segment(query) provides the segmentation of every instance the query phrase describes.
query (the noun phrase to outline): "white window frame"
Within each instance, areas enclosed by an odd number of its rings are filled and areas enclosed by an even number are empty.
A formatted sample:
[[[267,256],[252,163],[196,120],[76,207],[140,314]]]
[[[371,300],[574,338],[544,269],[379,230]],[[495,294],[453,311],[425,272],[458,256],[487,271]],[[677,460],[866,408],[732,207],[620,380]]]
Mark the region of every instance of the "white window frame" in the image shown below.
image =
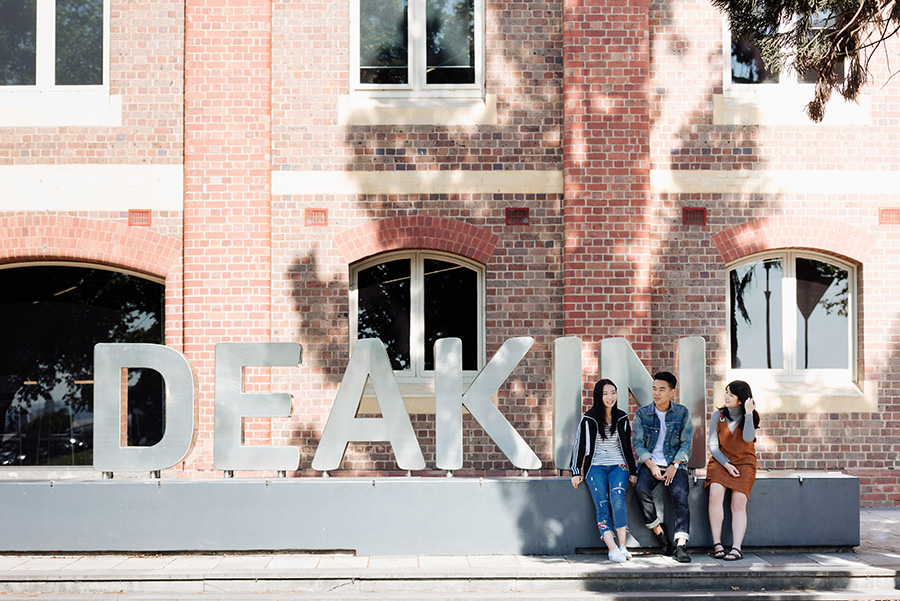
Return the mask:
[[[55,85],[56,53],[56,0],[36,0],[36,68],[34,85],[0,86],[0,126],[108,125],[121,125],[121,98],[110,96],[109,78],[110,34],[110,0],[103,0],[102,83],[97,85]]]
[[[353,95],[362,98],[394,98],[398,99],[421,98],[466,98],[471,99],[484,97],[485,33],[485,0],[474,0],[475,28],[475,82],[471,84],[433,84],[429,85],[425,83],[426,55],[425,16],[426,0],[409,0],[408,20],[409,36],[410,71],[409,84],[395,85],[364,84],[360,82],[360,37],[359,0],[351,0],[351,33],[350,56],[351,87]]]
[[[807,95],[816,84],[800,81],[797,73],[786,69],[779,71],[777,82],[765,83],[738,83],[732,82],[731,31],[727,16],[724,16],[722,21],[723,77],[723,86],[725,90],[735,92],[739,91],[743,93],[753,90],[758,90],[765,94],[767,90],[788,90],[792,89],[801,91]]]
[[[792,383],[841,387],[857,381],[858,324],[857,319],[857,267],[830,255],[805,250],[786,249],[753,255],[727,265],[725,278],[730,278],[731,271],[742,266],[773,258],[780,258],[782,262],[782,351],[783,363],[781,368],[731,368],[731,328],[726,316],[726,341],[728,373],[728,380],[738,379],[763,384],[775,385],[781,383]],[[848,367],[831,369],[796,369],[797,330],[795,261],[798,257],[828,263],[848,271]],[[726,303],[727,317],[732,312],[730,293]],[[815,389],[806,393],[816,393]]]
[[[482,265],[455,255],[434,251],[403,251],[382,255],[351,266],[349,319],[350,325],[350,353],[358,338],[358,275],[360,271],[381,263],[405,259],[411,259],[411,274],[410,297],[411,307],[410,332],[410,358],[411,368],[407,370],[393,370],[398,382],[410,384],[433,384],[434,370],[425,370],[424,365],[425,347],[424,336],[424,259],[433,259],[453,263],[472,270],[476,273],[477,287],[476,297],[477,307],[477,370],[463,370],[464,380],[470,381],[485,364],[485,271]]]

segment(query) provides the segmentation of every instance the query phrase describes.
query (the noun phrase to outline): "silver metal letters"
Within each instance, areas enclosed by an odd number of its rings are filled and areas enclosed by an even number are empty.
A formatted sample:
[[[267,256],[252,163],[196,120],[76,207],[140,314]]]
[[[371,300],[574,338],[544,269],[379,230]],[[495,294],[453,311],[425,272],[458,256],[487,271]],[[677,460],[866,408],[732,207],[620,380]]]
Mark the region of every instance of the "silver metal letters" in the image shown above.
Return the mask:
[[[127,344],[101,343],[94,346],[94,423],[93,466],[95,470],[108,472],[121,471],[155,471],[168,468],[183,460],[191,448],[194,431],[194,381],[190,366],[184,356],[172,349],[163,345],[135,343]],[[165,429],[161,442],[149,447],[121,445],[127,425],[122,422],[122,370],[128,368],[148,368],[159,372],[165,381]]]
[[[582,340],[577,337],[556,338],[553,346],[552,371],[553,393],[554,465],[557,470],[568,470],[571,466],[572,443],[582,413],[583,379]]]
[[[534,343],[534,339],[529,337],[518,337],[506,341],[463,394],[462,389],[462,343],[460,339],[452,338],[438,340],[435,344],[436,436],[436,464],[439,469],[454,470],[462,467],[462,406],[464,405],[513,464],[519,469],[539,469],[542,462],[490,400],[509,376]]]
[[[268,343],[219,343],[215,345],[215,387],[214,468],[224,470],[297,470],[300,460],[299,448],[288,446],[242,446],[243,417],[290,417],[292,405],[291,395],[286,393],[260,393],[250,394],[243,392],[243,368],[262,366],[295,366],[301,363],[302,349],[298,343],[288,342],[272,342]]]
[[[409,470],[425,469],[425,462],[392,370],[389,358],[382,342],[377,339],[361,339],[356,343],[313,460],[312,467],[316,470],[331,470],[339,467],[348,443],[352,441],[390,441],[399,468]],[[355,417],[367,382],[370,377],[383,418],[361,418]]]
[[[186,458],[193,442],[195,418],[194,379],[186,358],[172,348],[149,344],[100,343],[94,346],[94,469],[101,471],[157,471],[171,467]],[[338,469],[349,442],[389,441],[401,470],[425,469],[424,459],[384,346],[379,339],[357,341],[311,465],[316,471]],[[462,423],[463,406],[470,412],[516,468],[534,471],[542,466],[538,457],[491,400],[535,342],[530,336],[507,339],[463,394],[462,387],[462,343],[458,338],[440,339],[435,344],[435,423],[436,467],[455,471],[463,466]],[[222,470],[297,470],[301,453],[296,447],[285,446],[241,446],[244,417],[289,417],[292,403],[289,393],[243,393],[243,367],[294,366],[301,362],[302,350],[297,343],[220,343],[216,345],[215,382],[214,466]],[[569,447],[582,407],[582,341],[570,336],[554,341],[553,374],[554,465],[558,469],[567,469]],[[122,372],[129,368],[146,368],[158,371],[165,381],[165,434],[159,443],[149,447],[124,446],[127,424],[123,424]],[[698,337],[678,340],[679,401],[688,407],[694,419],[694,449],[691,466],[705,462],[704,406],[706,394],[705,340]],[[641,406],[652,402],[652,378],[624,338],[602,339],[600,373],[618,384],[620,407],[627,407],[629,388]],[[371,382],[383,417],[356,417],[367,380]]]

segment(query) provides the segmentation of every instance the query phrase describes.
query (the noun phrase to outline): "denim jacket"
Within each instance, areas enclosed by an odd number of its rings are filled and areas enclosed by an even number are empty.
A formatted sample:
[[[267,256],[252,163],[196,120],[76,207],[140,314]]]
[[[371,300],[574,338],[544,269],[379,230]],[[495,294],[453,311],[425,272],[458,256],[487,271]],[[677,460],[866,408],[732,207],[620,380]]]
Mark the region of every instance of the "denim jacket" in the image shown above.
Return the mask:
[[[689,412],[685,406],[678,404],[672,401],[665,415],[666,429],[663,452],[668,465],[677,460],[681,462],[677,469],[687,469],[687,462],[690,456],[692,441],[692,424]],[[640,407],[636,412],[633,422],[633,443],[638,465],[644,464],[645,460],[650,459],[658,437],[660,428],[660,423],[656,413],[654,403]]]

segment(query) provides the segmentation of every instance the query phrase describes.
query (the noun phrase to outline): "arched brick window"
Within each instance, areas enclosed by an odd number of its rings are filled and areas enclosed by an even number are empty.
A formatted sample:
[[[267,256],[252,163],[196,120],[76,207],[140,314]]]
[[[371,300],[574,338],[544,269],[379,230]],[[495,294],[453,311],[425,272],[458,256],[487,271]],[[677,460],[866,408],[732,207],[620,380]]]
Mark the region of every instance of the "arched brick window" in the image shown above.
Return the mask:
[[[731,377],[751,380],[765,378],[814,382],[848,382],[854,380],[856,361],[856,269],[854,265],[830,255],[797,249],[787,249],[756,254],[728,266],[728,312],[729,368]]]
[[[402,379],[413,380],[429,376],[434,370],[433,344],[440,338],[460,338],[463,343],[463,370],[474,374],[485,362],[484,309],[484,268],[479,264],[455,255],[435,251],[415,250],[383,254],[353,265],[351,269],[351,344],[361,338],[379,338],[385,345],[394,369]]]

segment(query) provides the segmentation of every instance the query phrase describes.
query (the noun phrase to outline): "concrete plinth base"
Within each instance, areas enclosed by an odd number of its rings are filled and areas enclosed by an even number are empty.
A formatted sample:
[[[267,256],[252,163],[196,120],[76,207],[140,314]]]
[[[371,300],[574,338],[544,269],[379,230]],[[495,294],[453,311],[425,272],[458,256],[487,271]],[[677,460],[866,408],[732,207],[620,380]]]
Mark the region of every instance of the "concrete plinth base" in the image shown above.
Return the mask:
[[[585,487],[573,491],[568,478],[535,479],[397,478],[373,479],[321,478],[313,479],[121,480],[1,482],[0,495],[8,519],[0,543],[0,551],[15,552],[350,550],[360,555],[571,554],[577,549],[600,547],[591,499]],[[744,546],[818,546],[849,547],[859,544],[859,479],[841,474],[761,474],[748,506],[749,526]],[[708,546],[707,495],[700,478],[691,484],[691,545]],[[632,501],[629,510],[629,530],[636,545],[652,545],[653,541]],[[671,520],[671,510],[664,509],[666,522]]]

